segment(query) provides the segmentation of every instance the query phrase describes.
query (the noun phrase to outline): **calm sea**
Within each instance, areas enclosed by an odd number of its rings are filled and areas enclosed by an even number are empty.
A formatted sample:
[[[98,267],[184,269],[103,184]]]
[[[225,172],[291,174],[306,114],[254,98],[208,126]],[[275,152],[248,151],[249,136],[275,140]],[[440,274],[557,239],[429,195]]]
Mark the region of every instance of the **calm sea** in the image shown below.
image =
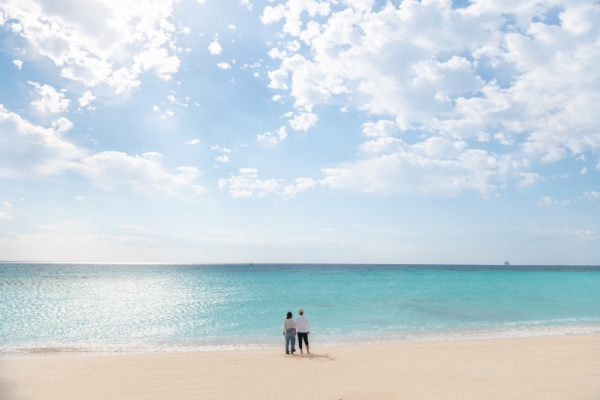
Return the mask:
[[[271,348],[284,346],[280,328],[287,312],[303,307],[311,323],[312,346],[329,346],[342,344],[513,337],[600,332],[600,267],[516,267],[413,265],[95,265],[2,263],[0,267],[0,353],[53,351],[134,352]]]

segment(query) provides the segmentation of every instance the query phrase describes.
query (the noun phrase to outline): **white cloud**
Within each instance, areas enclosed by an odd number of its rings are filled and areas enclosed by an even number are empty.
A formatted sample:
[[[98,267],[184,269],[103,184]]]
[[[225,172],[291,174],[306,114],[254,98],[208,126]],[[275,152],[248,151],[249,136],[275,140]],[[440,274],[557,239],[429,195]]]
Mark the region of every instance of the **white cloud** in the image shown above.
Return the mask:
[[[76,202],[77,201],[81,201],[85,200],[85,197],[83,196],[79,196],[75,197]]]
[[[475,149],[464,149],[465,143],[461,141],[455,141],[434,137],[410,146],[395,138],[384,137],[365,143],[362,148],[372,153],[372,158],[341,164],[336,167],[322,169],[326,176],[320,183],[334,188],[370,192],[393,192],[402,194],[419,193],[429,196],[455,196],[466,190],[472,190],[485,194],[492,192],[499,186],[493,180],[502,182],[507,174],[519,165],[506,156],[497,156],[483,150]]]
[[[396,138],[388,137],[381,137],[364,143],[359,147],[363,152],[371,154],[393,153],[402,150],[402,140]]]
[[[502,145],[509,146],[514,145],[515,143],[514,139],[513,139],[507,134],[503,132],[500,132],[493,135],[494,139],[498,140]]]
[[[143,226],[137,225],[121,224],[120,223],[119,228],[124,231],[134,233],[155,233],[157,232],[153,229]]]
[[[262,65],[261,64],[260,62],[255,62],[251,64],[248,64],[246,63],[241,66],[240,69],[251,69],[258,68]],[[261,62],[263,61],[261,60],[260,60]]]
[[[126,186],[131,188],[133,192],[150,195],[155,194],[165,194],[174,196],[191,197],[204,193],[205,189],[195,183],[199,173],[197,168],[189,166],[180,167],[176,168],[178,174],[173,174],[167,171],[159,162],[162,157],[159,153],[149,152],[141,155],[131,156],[125,153],[116,151],[105,151],[83,158],[73,169],[96,185],[109,191],[119,186]]]
[[[240,0],[240,4],[244,6],[249,10],[253,10],[253,4],[248,0]]]
[[[215,55],[220,55],[222,52],[222,48],[218,41],[216,40],[214,40],[214,41],[210,43],[208,47],[210,54]]]
[[[327,67],[311,62],[303,56],[298,54],[293,54],[288,57],[282,53],[271,53],[278,57],[283,58],[279,69],[269,72],[268,74],[271,81],[268,87],[276,89],[288,89],[288,77],[291,72],[292,78],[291,95],[296,98],[295,107],[301,110],[311,112],[313,107],[317,104],[327,103],[334,95],[340,95],[350,91],[340,78],[327,75]]]
[[[11,215],[4,212],[0,212],[0,220],[11,220],[12,218],[12,216]],[[9,203],[5,202],[6,204],[10,204],[9,205],[4,207],[9,208],[13,206]]]
[[[448,159],[419,154],[420,147],[404,145],[391,154],[381,155],[375,149],[398,145],[398,141],[369,141],[360,148],[371,150],[372,158],[343,164],[326,170],[326,182],[335,187],[369,191],[394,189],[434,192],[437,184],[440,193],[456,193],[467,188],[486,193],[498,187],[493,180],[517,179],[525,185],[535,179],[535,172],[523,170],[573,154],[600,151],[600,114],[594,109],[600,102],[600,54],[598,50],[600,5],[591,0],[561,3],[560,26],[540,22],[540,16],[552,11],[556,3],[529,1],[472,2],[468,8],[453,8],[450,1],[402,1],[397,7],[389,2],[385,6],[373,8],[373,1],[351,1],[338,3],[333,13],[328,3],[290,0],[281,4],[265,7],[260,20],[266,24],[282,21],[280,38],[303,42],[311,51],[302,54],[272,53],[281,59],[280,65],[269,72],[270,88],[288,91],[300,112],[310,112],[315,106],[332,104],[332,99],[349,104],[340,111],[355,107],[380,121],[362,127],[367,137],[384,137],[405,132],[420,140],[436,137],[448,141],[462,141],[470,144]],[[500,155],[491,152],[484,143],[492,138],[507,146]]]
[[[282,3],[274,7],[272,6],[267,6],[264,10],[260,20],[265,24],[268,24],[280,21],[284,17],[285,7]]]
[[[161,111],[160,110],[160,108],[156,105],[155,104],[152,108],[152,111],[157,112]]]
[[[223,178],[218,180],[218,188],[223,189],[228,188],[231,195],[236,198],[241,197],[263,197],[270,194],[274,194],[283,196],[292,197],[298,193],[315,187],[317,183],[313,180],[309,178],[296,178],[295,184],[282,187],[278,181],[274,179],[262,180],[258,178],[258,170],[253,168],[241,168],[238,175],[233,175],[229,178]]]
[[[152,69],[163,79],[167,79],[178,69],[179,61],[177,57],[168,55],[168,48],[175,48],[175,27],[169,20],[172,15],[174,0],[153,1],[137,0],[130,1],[92,0],[57,2],[41,0],[5,0],[0,7],[13,32],[27,40],[33,50],[52,60],[61,70],[61,76],[81,82],[87,86],[94,86],[104,83],[114,87],[118,93],[139,86],[138,75],[145,70]]]
[[[591,241],[600,240],[600,234],[590,229],[581,229],[579,230],[575,230],[571,232],[574,235],[580,240],[587,241]]]
[[[295,40],[288,42],[286,45],[286,49],[291,52],[297,52],[301,47],[301,43],[296,40]]]
[[[40,99],[32,102],[31,105],[42,113],[58,113],[66,111],[70,104],[70,100],[63,97],[65,97],[64,93],[59,92],[49,85],[41,85],[35,82],[27,82],[36,88],[37,93],[42,96]]]
[[[232,30],[236,30],[236,26],[232,24],[230,24],[229,26],[228,24],[228,29]]]
[[[236,198],[239,197],[262,197],[274,192],[279,189],[279,184],[276,179],[262,180],[258,179],[257,174],[258,170],[250,168],[241,168],[237,176],[232,175],[230,178],[221,178],[218,182],[218,187],[221,189],[228,188],[231,195]]]
[[[200,143],[201,142],[200,139],[196,138],[184,143],[186,145],[196,145]]]
[[[277,131],[277,135],[280,141],[282,141],[288,136],[286,130],[285,126],[283,126]]]
[[[297,178],[294,185],[288,185],[283,188],[283,195],[292,197],[296,195],[297,193],[316,187],[317,183],[313,179],[309,178]]]
[[[541,180],[545,179],[540,175],[536,173],[520,173],[519,176],[521,176],[521,180],[519,181],[519,185],[522,186],[527,186],[532,185]]]
[[[327,16],[330,12],[330,4],[327,2],[320,2],[312,0],[300,1],[292,0],[280,5],[274,6],[266,6],[261,17],[261,21],[266,24],[273,23],[285,19],[282,31],[293,36],[299,36],[302,28],[301,14],[306,13],[311,17],[320,16]]]
[[[112,73],[110,77],[108,77],[106,81],[108,85],[115,88],[115,93],[118,94],[128,91],[139,86],[141,82],[137,78],[138,74],[136,72],[126,68],[120,68]]]
[[[225,163],[229,162],[229,157],[225,155],[221,156],[219,156],[215,158],[215,161],[222,162],[220,163]]]
[[[59,118],[48,128],[32,124],[15,113],[10,112],[0,105],[0,176],[9,177],[24,175],[46,175],[59,173],[69,166],[74,161],[86,155],[87,151],[63,139],[63,134],[72,127],[72,123],[66,118]]]
[[[280,50],[276,48],[272,48],[268,53],[268,54],[271,58],[278,59],[283,59],[286,57],[287,53],[286,51],[280,51]]]
[[[583,175],[587,174],[587,169],[588,168],[584,167],[580,170],[580,174]]]
[[[257,139],[259,143],[262,143],[268,145],[273,145],[278,143],[284,140],[288,136],[287,131],[285,126],[283,126],[278,129],[279,130],[267,132],[266,133],[257,135]]]
[[[310,113],[305,112],[298,115],[294,116],[294,118],[289,121],[290,126],[295,130],[299,130],[306,131],[310,128],[316,125],[318,118],[316,114]]]
[[[279,183],[274,179],[262,180],[258,179],[257,171],[259,170],[252,168],[241,168],[238,176],[231,175],[231,178],[220,178],[218,184],[220,189],[229,188],[229,192],[234,197],[262,197],[273,192],[279,188]]]
[[[287,81],[288,79],[288,72],[281,69],[273,71],[268,71],[268,75],[270,79],[270,83],[269,83],[268,87],[275,89],[288,89]]]
[[[219,62],[218,64],[217,62],[217,67],[223,70],[226,70],[231,69],[231,65],[226,62]]]
[[[591,200],[600,199],[600,192],[596,191],[588,191],[590,192],[585,192],[583,193],[584,197]]]
[[[36,176],[54,175],[69,171],[73,171],[85,177],[98,186],[110,190],[121,185],[130,187],[134,192],[146,194],[160,193],[178,196],[194,196],[204,192],[204,188],[194,183],[200,173],[196,167],[185,166],[177,168],[175,174],[169,172],[160,163],[161,155],[157,153],[145,153],[140,156],[130,156],[123,152],[107,151],[91,155],[87,150],[76,146],[62,137],[65,132],[72,128],[73,124],[67,118],[59,118],[48,128],[34,125],[14,113],[8,111],[0,104],[0,176],[10,178],[27,175]]]
[[[155,73],[162,79],[167,81],[171,79],[172,74],[177,73],[180,63],[180,61],[177,56],[169,56],[167,50],[163,48],[150,48],[138,54],[134,57],[134,64],[132,69],[134,73],[138,74],[146,70],[155,70]]]
[[[284,98],[280,95],[275,95],[272,97],[272,101],[276,101],[278,102],[282,100]]]
[[[557,205],[566,205],[570,204],[570,200],[565,200],[561,201],[552,199],[550,196],[545,196],[541,198],[541,200],[536,204],[540,207],[547,207]]]
[[[92,91],[86,91],[78,100],[79,103],[81,107],[83,107],[87,106],[94,100],[96,100],[96,97],[90,92]]]
[[[7,201],[4,201],[0,204],[3,204],[1,205],[7,208],[11,208],[12,206],[12,204],[11,203]]]
[[[384,120],[380,120],[376,122],[367,122],[362,124],[362,131],[365,136],[370,137],[383,137],[390,136],[397,132],[396,125],[394,121]]]
[[[13,60],[14,65],[20,70],[21,69],[23,65],[23,61],[19,60]]]

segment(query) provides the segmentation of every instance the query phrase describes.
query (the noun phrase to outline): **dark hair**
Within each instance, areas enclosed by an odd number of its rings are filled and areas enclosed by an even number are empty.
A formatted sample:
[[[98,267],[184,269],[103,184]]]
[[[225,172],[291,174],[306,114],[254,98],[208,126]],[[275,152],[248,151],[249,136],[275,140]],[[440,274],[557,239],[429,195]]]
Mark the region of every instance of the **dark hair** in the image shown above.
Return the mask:
[[[289,319],[293,317],[292,314],[292,312],[287,312],[287,319]]]

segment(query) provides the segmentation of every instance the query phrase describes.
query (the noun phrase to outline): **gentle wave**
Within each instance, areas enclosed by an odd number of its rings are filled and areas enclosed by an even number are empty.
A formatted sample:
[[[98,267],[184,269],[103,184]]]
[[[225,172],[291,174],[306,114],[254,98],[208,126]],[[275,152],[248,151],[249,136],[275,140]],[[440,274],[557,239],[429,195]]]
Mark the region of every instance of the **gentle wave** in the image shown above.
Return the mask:
[[[354,345],[373,345],[403,343],[497,339],[542,337],[587,334],[600,334],[600,325],[593,326],[572,326],[527,328],[496,331],[486,330],[446,332],[434,332],[415,334],[357,337],[324,338],[312,335],[310,339],[313,348],[325,348]],[[103,345],[85,344],[65,346],[38,346],[34,344],[23,346],[0,346],[0,354],[8,355],[13,354],[45,354],[68,353],[161,353],[184,352],[229,351],[266,350],[278,349],[282,347],[283,341],[272,340],[267,343],[238,343],[202,345],[194,344],[168,344],[160,345],[138,344],[117,344]]]
[[[313,334],[310,339],[316,347],[360,344],[543,336],[600,332],[600,270],[591,268],[516,268],[504,269],[468,266],[322,266],[312,265],[200,266],[29,264],[1,264],[0,272],[0,354],[19,353],[131,353],[263,349],[280,348],[283,340],[279,333],[286,312],[303,307],[311,321]]]

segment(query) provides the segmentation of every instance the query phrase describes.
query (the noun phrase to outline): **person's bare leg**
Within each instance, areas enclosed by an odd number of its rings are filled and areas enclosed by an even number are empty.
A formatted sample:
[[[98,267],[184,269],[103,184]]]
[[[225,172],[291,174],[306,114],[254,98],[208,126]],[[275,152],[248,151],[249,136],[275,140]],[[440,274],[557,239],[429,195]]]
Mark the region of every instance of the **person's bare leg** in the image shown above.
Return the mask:
[[[303,349],[304,348],[300,347],[300,353],[303,354]],[[307,351],[308,351],[308,350],[307,349]]]
[[[307,344],[306,346],[307,350],[307,354],[311,354],[309,350],[309,345]]]

